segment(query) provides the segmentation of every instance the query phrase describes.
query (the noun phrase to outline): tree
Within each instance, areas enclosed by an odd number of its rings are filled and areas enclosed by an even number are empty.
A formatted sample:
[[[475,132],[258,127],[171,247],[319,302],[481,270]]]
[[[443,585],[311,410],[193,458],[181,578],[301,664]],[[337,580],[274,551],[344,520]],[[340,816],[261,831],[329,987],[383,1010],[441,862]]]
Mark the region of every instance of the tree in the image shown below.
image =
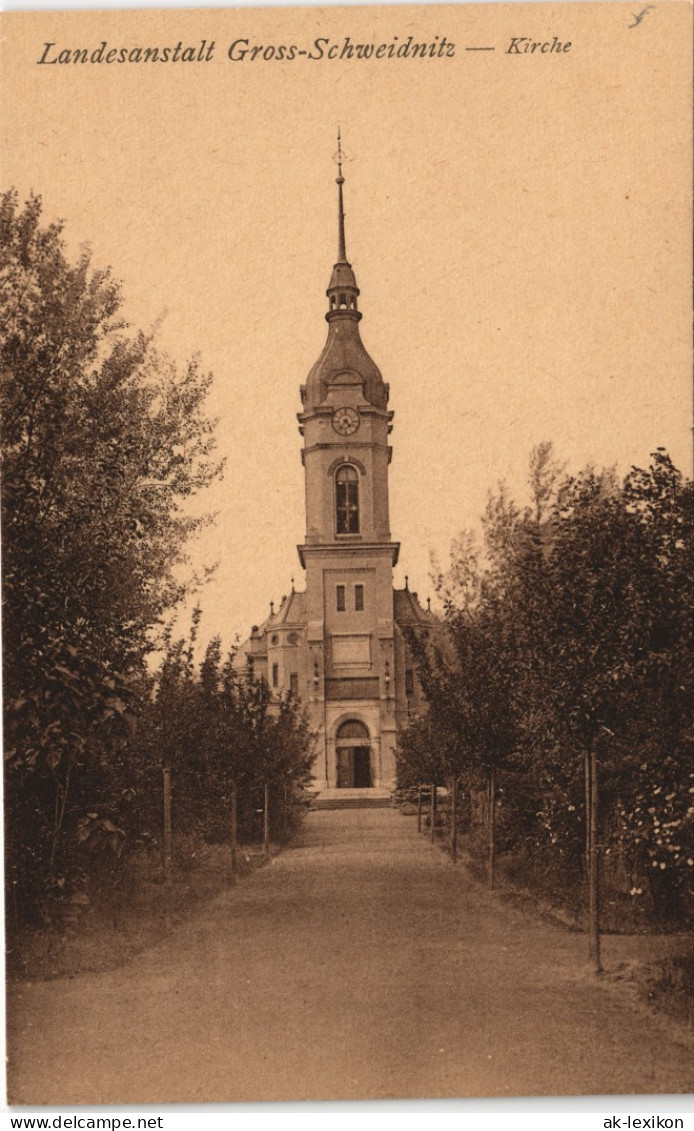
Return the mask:
[[[649,886],[656,908],[665,919],[681,915],[683,895],[691,891],[694,862],[694,598],[694,483],[684,480],[662,448],[655,451],[649,469],[633,469],[624,486],[625,507],[636,522],[639,572],[638,599],[641,645],[633,665],[630,722],[620,746],[624,771],[617,796],[619,818],[617,838],[622,847],[626,842],[647,870]]]
[[[88,250],[73,264],[67,260],[60,223],[41,227],[41,200],[34,196],[20,209],[16,193],[8,192],[0,199],[0,405],[3,421],[3,666],[10,859],[15,878],[59,880],[59,852],[67,820],[91,801],[89,779],[99,749],[133,725],[134,688],[143,673],[143,662],[167,616],[186,592],[187,584],[176,577],[188,538],[209,519],[190,515],[188,500],[222,472],[212,459],[214,422],[205,415],[204,404],[211,380],[193,359],[182,372],[156,352],[152,336],[130,332],[119,316],[121,293],[109,270],[92,270]]]
[[[414,718],[399,736],[396,754],[397,783],[399,789],[410,789],[424,784],[431,785],[442,784],[445,780],[445,768],[441,753],[441,730],[430,709],[425,714]]]
[[[274,808],[282,808],[288,789],[302,791],[310,781],[313,758],[308,727],[298,702],[290,693],[278,700],[264,679],[256,679],[249,669],[236,683],[235,696],[240,719],[239,736],[243,760],[245,788],[249,796],[263,794],[264,839],[267,850],[270,830],[269,806],[273,799],[277,803],[281,791],[282,803]]]
[[[256,838],[259,794],[272,804],[265,817],[272,815],[274,827],[281,821],[281,835],[287,834],[290,822],[303,802],[303,791],[310,778],[312,759],[310,735],[298,702],[290,696],[276,700],[265,681],[235,668],[233,651],[222,663],[219,638],[212,640],[198,669],[194,662],[194,648],[199,610],[194,611],[189,639],[170,642],[153,681],[153,694],[143,712],[137,741],[151,751],[150,764],[156,759],[171,772],[174,833],[215,844],[230,840],[232,871],[235,865],[237,832],[249,842]]]
[[[692,705],[694,698],[692,671],[692,557],[694,550],[691,485],[685,485],[664,452],[656,453],[647,472],[634,470],[620,486],[613,477],[587,472],[565,482],[553,510],[547,558],[547,580],[534,624],[534,642],[543,662],[545,711],[568,736],[567,750],[582,751],[586,762],[586,814],[594,904],[596,899],[597,837],[607,852],[616,825],[621,846],[631,853],[645,850],[657,875],[650,880],[655,903],[663,914],[691,865],[691,816],[688,812],[692,779]],[[595,808],[598,794],[604,817],[598,824]],[[628,828],[636,834],[629,843]]]
[[[490,499],[484,519],[484,546],[481,552],[467,534],[455,543],[451,569],[437,577],[451,646],[446,652],[414,647],[423,685],[430,702],[433,725],[448,720],[458,736],[460,753],[492,783],[497,770],[513,771],[515,793],[506,804],[515,829],[552,857],[551,868],[572,884],[581,877],[583,861],[588,863],[594,957],[599,966],[597,876],[600,855],[616,849],[641,876],[646,866],[653,900],[660,914],[678,915],[694,866],[694,491],[660,450],[647,470],[634,469],[621,484],[613,472],[589,469],[567,478],[548,445],[540,445],[531,458],[531,505],[517,506],[502,488]]]

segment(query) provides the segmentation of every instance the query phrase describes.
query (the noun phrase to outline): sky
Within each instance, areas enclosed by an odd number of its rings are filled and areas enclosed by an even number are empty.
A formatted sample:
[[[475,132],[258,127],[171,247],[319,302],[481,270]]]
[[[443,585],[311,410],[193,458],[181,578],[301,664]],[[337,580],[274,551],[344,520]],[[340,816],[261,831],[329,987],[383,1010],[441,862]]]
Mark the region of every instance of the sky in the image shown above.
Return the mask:
[[[190,550],[194,566],[219,562],[214,579],[201,594],[203,639],[220,634],[226,646],[261,620],[292,584],[304,588],[296,547],[304,535],[304,488],[297,420],[299,389],[325,343],[326,287],[337,250],[336,130],[341,128],[345,154],[347,251],[361,289],[362,338],[390,386],[393,420],[390,498],[392,536],[402,544],[394,582],[431,595],[430,554],[443,561],[460,530],[478,527],[488,492],[503,480],[522,501],[532,446],[549,439],[570,472],[590,463],[626,471],[660,445],[691,474],[691,125],[689,5],[675,2],[656,6],[632,29],[631,4],[527,4],[420,7],[42,13],[5,16],[6,82],[18,93],[1,125],[4,183],[42,194],[46,221],[62,217],[71,254],[88,242],[95,266],[110,265],[123,284],[125,314],[135,327],[158,326],[159,345],[181,363],[194,352],[214,375],[209,411],[218,418],[218,452],[227,462],[225,478],[198,502],[218,520]],[[404,43],[411,34],[419,41],[455,43],[455,55],[430,59],[230,61],[226,49],[238,38],[263,46],[314,41]],[[45,41],[68,48],[203,41],[217,45],[209,64],[117,66],[39,66]],[[530,55],[507,52],[513,36],[572,44],[568,52]]]

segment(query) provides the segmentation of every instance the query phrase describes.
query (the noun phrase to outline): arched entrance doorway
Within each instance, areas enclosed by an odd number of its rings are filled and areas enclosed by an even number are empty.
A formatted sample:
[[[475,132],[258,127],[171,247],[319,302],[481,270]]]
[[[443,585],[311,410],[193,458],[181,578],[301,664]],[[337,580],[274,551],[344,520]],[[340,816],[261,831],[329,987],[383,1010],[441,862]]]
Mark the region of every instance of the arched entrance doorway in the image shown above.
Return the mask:
[[[363,722],[356,720],[349,720],[342,723],[337,731],[336,742],[337,766],[337,788],[368,788],[372,787],[370,737],[368,729]]]

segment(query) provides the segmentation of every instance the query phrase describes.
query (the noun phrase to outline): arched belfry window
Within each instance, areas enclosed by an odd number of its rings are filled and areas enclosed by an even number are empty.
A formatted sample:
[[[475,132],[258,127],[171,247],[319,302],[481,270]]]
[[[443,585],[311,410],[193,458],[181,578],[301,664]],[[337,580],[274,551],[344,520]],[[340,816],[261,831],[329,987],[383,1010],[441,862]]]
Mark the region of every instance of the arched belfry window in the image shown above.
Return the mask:
[[[335,479],[336,511],[336,534],[358,534],[360,529],[359,510],[359,478],[356,469],[350,465],[342,465],[336,470]]]

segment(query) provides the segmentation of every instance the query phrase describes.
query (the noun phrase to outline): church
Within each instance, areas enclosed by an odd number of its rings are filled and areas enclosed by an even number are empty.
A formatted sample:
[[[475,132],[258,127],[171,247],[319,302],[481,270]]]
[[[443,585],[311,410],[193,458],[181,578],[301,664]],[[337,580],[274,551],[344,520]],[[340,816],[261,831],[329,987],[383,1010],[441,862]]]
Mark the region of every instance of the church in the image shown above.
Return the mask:
[[[327,291],[327,341],[300,391],[299,434],[304,438],[301,454],[305,477],[306,533],[297,553],[306,578],[303,592],[294,589],[239,648],[237,663],[264,679],[277,697],[288,693],[300,699],[315,738],[314,789],[327,797],[335,791],[385,792],[394,786],[396,736],[423,707],[422,695],[406,642],[406,630],[434,627],[437,618],[420,604],[415,592],[393,588],[393,572],[400,550],[390,531],[388,475],[392,452],[389,441],[394,413],[389,407],[389,387],[363,345],[360,332],[359,288],[346,252],[342,157],[338,148],[338,252]]]

